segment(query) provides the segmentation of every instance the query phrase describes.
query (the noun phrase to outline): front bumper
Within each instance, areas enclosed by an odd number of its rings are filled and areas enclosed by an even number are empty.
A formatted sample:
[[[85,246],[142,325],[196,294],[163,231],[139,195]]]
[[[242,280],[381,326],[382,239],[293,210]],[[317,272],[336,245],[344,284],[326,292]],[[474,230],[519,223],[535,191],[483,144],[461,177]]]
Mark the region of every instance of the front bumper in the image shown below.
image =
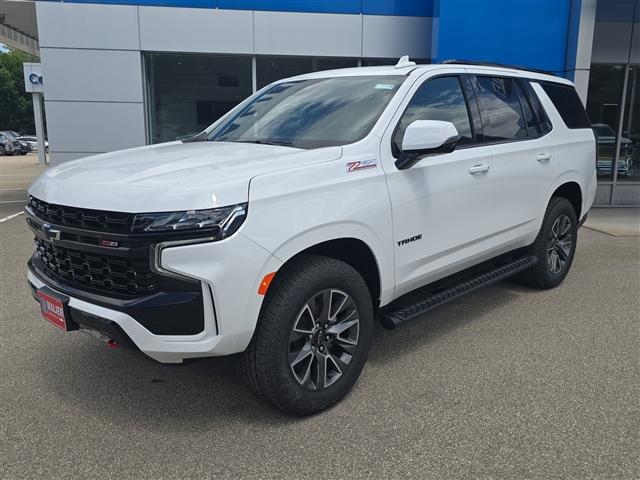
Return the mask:
[[[204,317],[203,329],[199,333],[188,335],[170,335],[153,333],[136,319],[131,311],[99,303],[94,299],[88,299],[85,293],[72,289],[44,276],[31,262],[27,278],[33,290],[46,286],[68,297],[72,320],[85,328],[96,331],[122,344],[134,347],[161,363],[181,363],[183,359],[231,354],[243,351],[250,341],[258,318],[263,297],[257,294],[261,279],[268,273],[277,270],[281,265],[281,261],[240,233],[222,241],[179,246],[163,249],[160,254],[162,269],[200,282]],[[184,313],[178,308],[168,319],[162,304],[158,304],[156,310],[150,313],[165,322],[180,324],[184,319]]]

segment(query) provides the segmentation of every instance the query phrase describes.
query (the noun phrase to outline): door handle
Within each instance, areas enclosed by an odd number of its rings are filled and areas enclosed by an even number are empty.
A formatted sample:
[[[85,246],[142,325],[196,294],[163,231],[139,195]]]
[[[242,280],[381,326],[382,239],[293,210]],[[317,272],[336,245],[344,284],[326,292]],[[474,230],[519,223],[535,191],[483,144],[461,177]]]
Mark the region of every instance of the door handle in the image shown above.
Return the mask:
[[[548,153],[541,153],[537,155],[536,158],[538,162],[543,162],[551,160],[552,156],[552,154]]]
[[[469,168],[469,173],[473,175],[475,175],[483,173],[489,171],[490,166],[485,164],[481,165],[476,165]]]

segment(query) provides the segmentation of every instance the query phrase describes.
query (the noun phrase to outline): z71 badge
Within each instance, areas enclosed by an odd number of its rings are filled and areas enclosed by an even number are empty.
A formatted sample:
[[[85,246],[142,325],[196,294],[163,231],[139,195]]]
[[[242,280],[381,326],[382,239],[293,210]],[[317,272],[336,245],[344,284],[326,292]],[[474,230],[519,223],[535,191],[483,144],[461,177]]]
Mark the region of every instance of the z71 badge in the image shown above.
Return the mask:
[[[376,159],[371,159],[369,160],[365,160],[350,162],[346,164],[346,172],[352,172],[364,169],[373,168],[377,166],[377,162]]]

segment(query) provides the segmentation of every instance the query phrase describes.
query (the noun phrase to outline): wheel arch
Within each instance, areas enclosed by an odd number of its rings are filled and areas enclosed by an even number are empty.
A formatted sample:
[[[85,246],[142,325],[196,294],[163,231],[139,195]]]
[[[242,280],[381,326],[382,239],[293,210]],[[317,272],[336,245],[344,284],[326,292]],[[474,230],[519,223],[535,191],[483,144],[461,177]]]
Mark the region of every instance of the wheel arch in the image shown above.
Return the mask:
[[[561,197],[567,199],[572,205],[576,214],[577,221],[580,221],[582,215],[583,199],[584,198],[582,189],[576,181],[566,181],[555,188],[550,197],[550,198],[557,197]]]
[[[353,267],[363,278],[369,290],[374,309],[378,309],[383,293],[383,280],[381,267],[379,261],[370,245],[360,238],[350,236],[346,237],[340,237],[323,240],[292,253],[288,256],[273,278],[272,284],[277,281],[281,272],[286,271],[286,267],[306,255],[318,255],[339,260]]]

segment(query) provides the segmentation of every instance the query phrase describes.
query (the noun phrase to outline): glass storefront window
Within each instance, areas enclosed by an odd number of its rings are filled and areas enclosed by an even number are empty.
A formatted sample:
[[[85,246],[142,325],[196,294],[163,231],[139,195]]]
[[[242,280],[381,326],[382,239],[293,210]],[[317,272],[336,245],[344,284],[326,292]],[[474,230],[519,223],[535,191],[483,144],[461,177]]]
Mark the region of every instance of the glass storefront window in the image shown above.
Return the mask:
[[[199,133],[241,101],[252,94],[252,62],[250,56],[215,55],[207,54],[149,53],[144,56],[147,80],[147,101],[151,143],[156,143],[184,138]]]
[[[280,57],[262,56],[256,58],[257,78],[257,88],[259,89],[275,81],[285,78],[311,72],[312,70],[312,62],[310,57]]]
[[[621,141],[619,162],[618,181],[640,181],[640,65],[629,68],[627,83],[627,89]]]
[[[613,177],[612,167],[615,156],[619,121],[621,110],[621,102],[624,78],[624,65],[592,65],[589,81],[587,108],[588,113],[597,138],[597,157],[596,164],[599,181],[611,181]]]
[[[280,56],[258,56],[256,60],[257,74],[257,88],[259,89],[277,80],[307,73],[324,70],[333,69],[355,67],[357,66],[357,59],[351,58],[304,57]]]

